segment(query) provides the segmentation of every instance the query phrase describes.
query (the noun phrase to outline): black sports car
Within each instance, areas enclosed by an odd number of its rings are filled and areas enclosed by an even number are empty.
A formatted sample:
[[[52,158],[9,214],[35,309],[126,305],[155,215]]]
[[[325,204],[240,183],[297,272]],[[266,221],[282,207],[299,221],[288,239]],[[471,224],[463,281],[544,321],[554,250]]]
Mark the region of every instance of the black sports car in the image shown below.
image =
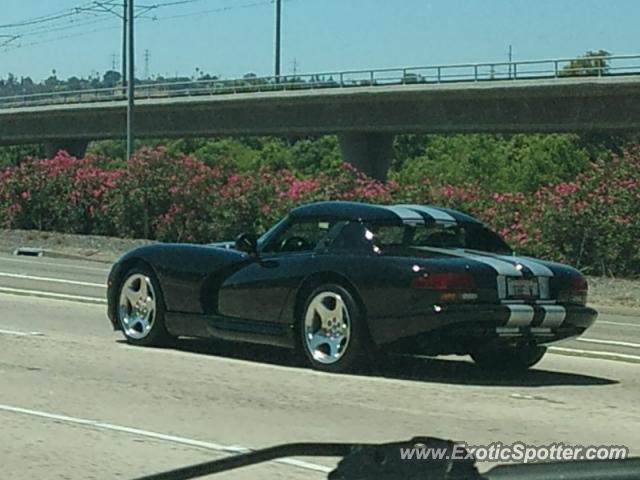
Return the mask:
[[[395,351],[427,355],[468,354],[480,365],[496,369],[526,369],[540,360],[551,342],[582,334],[595,320],[598,312],[586,306],[587,282],[580,272],[566,265],[517,256],[501,238],[476,219],[454,210],[420,205],[377,205],[349,202],[320,202],[297,207],[260,237],[244,233],[234,242],[205,245],[181,244],[154,244],[129,251],[112,267],[108,283],[108,315],[115,329],[121,330],[132,345],[162,345],[179,336],[217,338],[277,345],[301,350],[314,368],[330,371],[343,371],[372,360],[378,352]]]

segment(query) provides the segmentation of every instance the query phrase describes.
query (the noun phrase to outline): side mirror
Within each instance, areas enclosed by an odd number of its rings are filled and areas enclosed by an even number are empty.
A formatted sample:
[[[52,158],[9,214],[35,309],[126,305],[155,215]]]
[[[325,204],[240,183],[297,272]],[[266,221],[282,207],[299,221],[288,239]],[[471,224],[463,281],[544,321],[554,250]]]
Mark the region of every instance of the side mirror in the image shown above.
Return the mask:
[[[245,232],[237,236],[235,242],[235,247],[237,250],[245,252],[251,254],[256,254],[257,250],[257,236],[254,234]]]

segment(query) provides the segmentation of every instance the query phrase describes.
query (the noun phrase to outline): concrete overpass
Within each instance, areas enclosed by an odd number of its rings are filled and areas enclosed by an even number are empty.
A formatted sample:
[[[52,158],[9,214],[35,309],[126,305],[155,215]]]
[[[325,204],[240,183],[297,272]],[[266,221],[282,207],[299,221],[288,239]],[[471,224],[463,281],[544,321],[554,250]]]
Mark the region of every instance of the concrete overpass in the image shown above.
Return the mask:
[[[429,83],[223,94],[138,99],[136,113],[136,136],[145,138],[225,136],[232,135],[297,135],[338,134],[344,159],[374,177],[384,178],[390,161],[393,135],[397,133],[446,133],[587,132],[592,131],[618,133],[640,130],[640,75],[612,75],[597,77],[565,77],[540,79],[465,81],[435,84]],[[124,138],[127,103],[123,100],[109,101],[0,108],[0,145],[45,142],[50,154],[62,148],[81,156],[90,140]]]

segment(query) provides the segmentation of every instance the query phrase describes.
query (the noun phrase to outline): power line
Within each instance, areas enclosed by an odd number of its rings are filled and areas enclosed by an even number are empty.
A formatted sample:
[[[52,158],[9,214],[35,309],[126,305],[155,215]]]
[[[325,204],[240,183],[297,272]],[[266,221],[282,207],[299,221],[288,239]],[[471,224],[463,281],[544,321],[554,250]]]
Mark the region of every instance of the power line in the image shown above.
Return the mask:
[[[191,17],[204,15],[212,13],[217,13],[224,12],[232,10],[241,9],[251,8],[261,6],[273,4],[274,0],[264,0],[256,2],[232,6],[220,7],[213,9],[204,10],[189,12],[187,13],[165,16],[143,17],[156,21]]]
[[[85,36],[122,28],[117,25],[101,28],[97,28],[70,34],[45,38],[26,43],[9,43],[24,37],[38,37],[62,30],[74,29],[107,22],[112,19],[106,18],[94,18],[81,21],[72,19],[52,25],[45,29],[29,30],[21,35],[17,34],[13,35],[14,39],[0,44],[0,48],[6,51],[30,47],[52,42]],[[153,17],[142,15],[139,20],[148,22],[178,19],[224,12],[235,10],[253,8],[273,4],[275,0],[262,0],[253,2],[226,6],[177,14],[160,16],[154,15]],[[177,0],[158,4],[158,8],[172,6],[179,3],[181,4],[201,2],[211,0]],[[123,3],[105,2],[100,3],[118,5],[122,7]],[[83,6],[90,6],[96,3],[91,2]],[[148,8],[148,4],[139,8]],[[22,23],[31,23],[34,19]],[[289,2],[294,0],[285,0]]]
[[[181,5],[195,3],[209,0],[172,0],[174,1],[163,2],[150,5],[139,5],[138,8],[145,8],[152,9],[159,8],[163,7]]]
[[[0,48],[10,44],[12,42],[19,38],[18,36],[14,35],[0,35]],[[4,39],[6,40],[1,40]]]
[[[44,23],[80,14],[80,9],[91,4],[83,4],[81,6],[41,16],[12,23],[4,24],[0,25],[0,29],[4,29],[15,28],[37,24]]]
[[[123,7],[123,2],[114,0],[95,0],[69,9],[63,10],[10,23],[0,25],[0,29],[17,29],[29,26],[55,22],[87,14],[99,14],[110,13],[122,18],[122,14],[115,9]],[[174,0],[150,5],[137,5],[135,8],[143,13],[151,9],[155,9],[170,6],[206,1],[211,0]]]
[[[92,25],[103,23],[110,21],[110,18],[93,18],[95,19],[77,20],[72,19],[66,22],[52,25],[52,26],[45,28],[38,28],[33,30],[29,30],[15,35],[17,37],[22,38],[32,36],[41,36],[49,33]]]
[[[5,47],[5,50],[12,50],[45,44],[62,40],[80,37],[97,33],[111,30],[120,29],[120,26],[112,26],[109,27],[94,29],[87,31],[56,37],[41,40],[28,43],[12,45]]]

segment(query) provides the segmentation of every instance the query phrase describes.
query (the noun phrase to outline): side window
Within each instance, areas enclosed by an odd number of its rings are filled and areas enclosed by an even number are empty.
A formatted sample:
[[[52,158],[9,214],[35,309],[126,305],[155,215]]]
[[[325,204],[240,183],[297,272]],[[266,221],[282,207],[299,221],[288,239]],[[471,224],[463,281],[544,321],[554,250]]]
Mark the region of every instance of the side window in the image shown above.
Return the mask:
[[[406,229],[404,226],[388,225],[369,225],[368,228],[373,233],[374,241],[378,246],[402,246],[405,242],[405,235]]]
[[[405,244],[408,230],[404,226],[392,225],[369,224],[365,225],[361,223],[352,221],[346,224],[332,243],[332,248],[338,249],[355,250],[372,252],[380,252],[379,247],[394,246],[399,246]]]
[[[446,226],[440,225],[428,227],[417,230],[414,236],[413,245],[444,248],[465,248],[465,230],[457,225]]]
[[[364,250],[371,251],[372,247],[371,238],[367,238],[367,230],[365,226],[358,222],[351,221],[345,224],[331,244],[331,248],[342,250]]]
[[[269,245],[265,248],[264,252],[302,252],[313,251],[321,240],[325,237],[332,226],[331,222],[315,221],[306,221],[292,224],[271,241]]]

